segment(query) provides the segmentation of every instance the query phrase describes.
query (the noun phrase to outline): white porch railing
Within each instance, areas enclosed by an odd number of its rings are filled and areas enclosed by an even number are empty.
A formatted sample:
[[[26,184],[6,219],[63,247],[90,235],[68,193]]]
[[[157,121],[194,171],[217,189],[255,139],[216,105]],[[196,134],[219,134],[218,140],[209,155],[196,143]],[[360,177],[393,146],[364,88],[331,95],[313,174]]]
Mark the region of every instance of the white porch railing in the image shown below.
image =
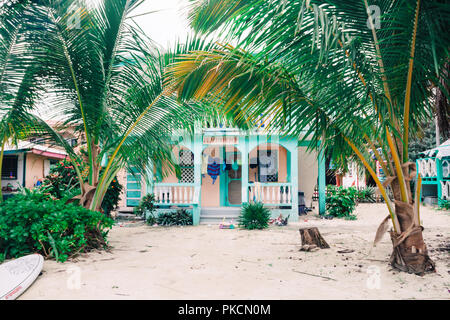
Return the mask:
[[[254,202],[261,202],[267,205],[292,205],[292,188],[291,183],[257,183],[255,184],[249,184],[249,201]]]
[[[440,181],[441,185],[441,199],[444,200],[450,200],[450,181],[446,180],[448,181]]]
[[[198,193],[194,183],[156,183],[154,187],[155,200],[156,204],[172,205],[181,204],[185,204],[185,205],[198,203]]]
[[[418,171],[422,177],[423,178],[428,178],[435,177],[437,176],[437,172],[436,159],[434,158],[424,158],[422,159],[418,159],[417,161],[418,167]]]

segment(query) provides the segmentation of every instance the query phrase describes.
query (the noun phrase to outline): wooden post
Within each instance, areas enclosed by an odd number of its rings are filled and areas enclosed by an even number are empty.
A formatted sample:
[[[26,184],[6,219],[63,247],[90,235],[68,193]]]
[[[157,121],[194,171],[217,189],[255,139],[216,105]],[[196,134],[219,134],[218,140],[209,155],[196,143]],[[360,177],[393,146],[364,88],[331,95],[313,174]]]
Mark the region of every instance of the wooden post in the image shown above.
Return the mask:
[[[325,156],[323,150],[320,150],[319,154],[318,155],[318,193],[319,213],[320,215],[324,215],[326,211],[326,200],[325,202],[326,194],[326,182],[325,161]]]
[[[252,197],[249,194],[249,189],[248,191],[249,183],[249,149],[248,135],[239,137],[239,150],[241,153],[241,189],[242,187],[241,194],[241,201],[243,204],[251,201]]]
[[[436,172],[437,191],[438,203],[440,206],[441,204],[443,199],[442,198],[442,184],[441,182],[443,181],[442,164],[441,159],[435,158]]]
[[[193,209],[193,225],[198,225],[200,220],[201,206],[201,185],[202,181],[201,172],[202,159],[203,145],[203,135],[199,132],[195,132],[193,144],[191,145],[194,155],[194,184],[193,195],[194,201],[193,199],[194,204]]]

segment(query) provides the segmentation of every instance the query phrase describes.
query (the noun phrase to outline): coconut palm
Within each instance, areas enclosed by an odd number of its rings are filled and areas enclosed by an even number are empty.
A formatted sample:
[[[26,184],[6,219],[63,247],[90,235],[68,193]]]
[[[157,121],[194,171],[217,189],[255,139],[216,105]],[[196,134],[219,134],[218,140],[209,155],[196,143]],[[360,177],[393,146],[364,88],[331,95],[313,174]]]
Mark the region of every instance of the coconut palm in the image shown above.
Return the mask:
[[[27,30],[29,25],[32,14],[25,3],[17,2],[11,2],[0,7],[0,127],[0,138],[1,142],[0,161],[0,168],[2,167],[5,144],[10,143],[16,146],[19,139],[23,139],[30,135],[40,134],[45,135],[45,129],[41,127],[42,120],[31,112],[34,103],[37,95],[37,88],[39,88],[39,84],[36,77],[37,71],[33,66],[32,55],[29,54],[33,49],[30,45],[30,34]],[[1,189],[0,190],[0,201],[3,200]]]
[[[173,129],[181,126],[185,127],[190,125],[197,115],[195,106],[179,104],[172,96],[163,90],[163,74],[165,59],[139,29],[127,17],[143,1],[124,0],[100,1],[96,7],[81,6],[80,28],[67,30],[66,6],[57,13],[49,16],[54,29],[45,35],[52,38],[44,41],[52,44],[51,48],[46,48],[45,60],[49,69],[54,71],[50,78],[55,85],[58,95],[69,98],[60,106],[69,117],[68,122],[78,124],[86,139],[89,168],[89,180],[82,191],[81,204],[97,210],[111,181],[120,169],[130,164],[135,165],[143,171],[151,160],[162,173],[170,169],[172,153],[170,142]],[[101,159],[106,160],[104,168],[100,173]]]
[[[170,69],[168,84],[183,101],[194,99],[220,104],[225,112],[231,113],[237,119],[249,122],[263,114],[270,129],[281,129],[287,133],[311,140],[310,148],[315,148],[320,141],[320,148],[333,147],[336,163],[351,155],[358,158],[374,179],[385,201],[389,214],[378,229],[375,242],[379,241],[392,220],[391,238],[394,247],[390,263],[399,269],[420,274],[434,269],[434,262],[429,258],[423,238],[419,212],[420,174],[416,184],[416,190],[412,191],[409,183],[416,175],[415,163],[408,162],[408,142],[410,135],[415,134],[420,122],[430,119],[433,108],[433,92],[437,87],[448,98],[448,74],[442,71],[449,58],[450,36],[446,30],[450,17],[450,7],[447,1],[427,1],[387,0],[383,1],[353,0],[326,1],[304,0],[281,1],[275,0],[201,0],[192,2],[190,17],[192,27],[198,32],[219,34],[222,43],[211,50],[195,51],[180,57]],[[376,159],[388,177],[383,183],[375,172]],[[393,199],[388,196],[387,188],[392,189]]]
[[[83,137],[87,155],[84,159],[44,122],[40,123],[46,135],[65,147],[74,165],[82,193],[75,198],[86,208],[99,210],[107,188],[120,169],[132,165],[144,172],[150,163],[156,164],[162,175],[176,168],[172,158],[171,136],[174,128],[191,124],[200,110],[194,105],[181,104],[163,88],[163,74],[166,58],[160,54],[156,47],[129,18],[131,13],[142,1],[132,0],[97,1],[51,0],[22,2],[33,15],[27,27],[28,40],[33,50],[26,53],[32,58],[33,76],[40,84],[39,96],[50,108],[57,120],[75,128]],[[86,182],[76,163],[87,162],[88,178]]]

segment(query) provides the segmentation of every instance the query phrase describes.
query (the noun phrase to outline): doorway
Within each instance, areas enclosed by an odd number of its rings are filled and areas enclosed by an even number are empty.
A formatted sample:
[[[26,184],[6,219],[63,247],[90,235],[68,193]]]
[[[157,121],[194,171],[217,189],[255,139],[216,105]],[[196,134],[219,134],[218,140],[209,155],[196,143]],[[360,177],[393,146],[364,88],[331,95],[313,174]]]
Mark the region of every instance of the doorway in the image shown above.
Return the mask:
[[[239,151],[235,150],[233,151],[226,151],[225,156],[226,162],[226,168],[224,174],[224,184],[225,206],[241,206],[242,202],[242,166],[241,155]]]

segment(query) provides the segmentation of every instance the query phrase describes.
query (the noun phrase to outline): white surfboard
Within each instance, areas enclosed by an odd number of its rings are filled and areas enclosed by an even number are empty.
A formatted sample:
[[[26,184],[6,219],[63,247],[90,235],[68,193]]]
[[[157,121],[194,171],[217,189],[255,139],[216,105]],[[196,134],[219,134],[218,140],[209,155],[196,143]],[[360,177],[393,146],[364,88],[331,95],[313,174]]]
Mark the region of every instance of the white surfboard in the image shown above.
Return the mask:
[[[14,300],[19,296],[33,283],[40,273],[42,269],[44,260],[42,256],[38,254],[32,254],[1,264],[0,267],[0,300]]]

